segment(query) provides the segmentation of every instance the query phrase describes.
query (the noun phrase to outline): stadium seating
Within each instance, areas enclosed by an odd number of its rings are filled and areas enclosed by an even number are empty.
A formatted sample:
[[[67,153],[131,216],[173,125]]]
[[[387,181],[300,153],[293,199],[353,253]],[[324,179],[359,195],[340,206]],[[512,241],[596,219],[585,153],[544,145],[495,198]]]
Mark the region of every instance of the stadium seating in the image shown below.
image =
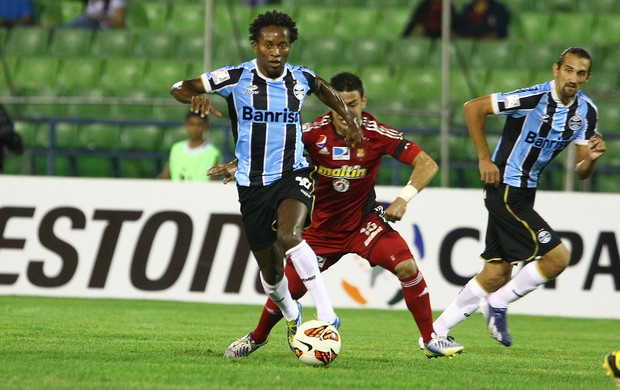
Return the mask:
[[[331,32],[336,35],[344,37],[361,37],[366,36],[370,38],[374,37],[374,33],[378,21],[377,16],[377,12],[375,9],[362,7],[351,7],[339,6],[335,8],[336,10],[333,28]]]
[[[51,37],[48,49],[48,53],[59,57],[86,56],[90,54],[91,50],[91,45],[93,37],[93,32],[89,29],[56,29],[51,36]]]
[[[581,46],[585,43],[590,42],[591,38],[594,21],[594,14],[587,14],[571,12],[554,13],[552,17],[552,23],[547,34],[547,39],[554,42],[560,42],[567,46]]]
[[[85,96],[87,91],[98,83],[99,78],[101,74],[103,63],[100,59],[94,58],[69,58],[61,60],[59,66],[55,84],[59,95],[64,96]]]
[[[132,31],[123,29],[107,30],[101,30],[96,32],[93,38],[93,42],[91,48],[91,55],[101,58],[107,58],[111,57],[118,58],[126,57],[132,55]]]
[[[89,150],[113,150],[118,148],[121,136],[121,131],[118,125],[113,125],[101,123],[94,123],[92,124],[87,124],[79,126],[78,142],[80,147]]]
[[[127,150],[134,150],[151,151],[158,150],[159,146],[162,142],[162,131],[156,126],[132,126],[124,128],[120,137],[120,148]]]
[[[388,51],[386,55],[385,61],[388,65],[396,67],[405,66],[423,66],[428,63],[428,59],[432,49],[433,42],[431,39],[419,38],[414,39],[392,39],[392,44],[388,47]]]
[[[381,6],[377,11],[377,23],[374,30],[376,36],[391,39],[398,39],[404,31],[413,10],[411,3],[403,7],[390,6],[386,1],[386,4]]]
[[[183,78],[196,77],[205,70],[202,64],[204,48],[204,4],[193,0],[130,0],[126,29],[97,31],[57,29],[51,37],[48,28],[15,28],[10,31],[0,30],[0,45],[5,66],[0,67],[0,96],[79,97],[85,101],[62,103],[5,104],[20,117],[57,117],[135,119],[182,121],[187,107],[168,103],[170,84]],[[438,129],[440,124],[439,103],[441,88],[441,41],[421,38],[400,39],[414,7],[409,0],[310,0],[306,1],[284,0],[277,6],[249,7],[237,2],[215,0],[212,70],[222,65],[237,64],[252,58],[254,54],[248,42],[247,25],[256,15],[275,8],[289,13],[297,21],[300,34],[289,59],[290,63],[306,65],[327,79],[339,71],[357,72],[364,81],[369,99],[369,110],[386,124],[405,129]],[[617,99],[620,86],[620,59],[616,48],[620,40],[620,0],[600,0],[589,2],[573,0],[503,0],[512,13],[509,39],[500,41],[453,40],[451,50],[451,128],[464,129],[462,104],[471,97],[552,80],[551,67],[562,50],[571,45],[584,46],[593,56],[593,77],[583,88],[599,107],[601,130],[606,134],[620,134],[620,116]],[[85,159],[81,156],[58,156],[54,162],[64,175],[95,174],[97,168],[106,172],[103,176],[125,173],[137,178],[140,172],[152,178],[161,162],[111,159],[104,164],[98,154]],[[60,26],[82,13],[84,2],[77,0],[36,0],[42,27]],[[158,143],[145,143],[158,150],[167,152],[173,138],[184,139],[184,131],[181,127],[158,134]],[[309,99],[304,108],[304,121],[328,111],[317,99]],[[469,168],[460,167],[450,174],[451,183],[470,183]],[[45,123],[32,132],[38,141],[28,141],[45,147],[48,131]],[[491,132],[500,131],[505,118],[488,117],[487,126]],[[619,163],[603,173],[594,188],[610,188],[610,181],[601,180],[620,167]],[[122,97],[136,104],[89,102],[89,99]],[[45,173],[45,156],[33,156],[35,169],[40,175]],[[72,132],[59,124],[60,139],[65,145]],[[556,186],[558,173],[551,168],[548,173],[552,187]],[[391,165],[381,169],[396,169],[391,179],[400,179],[400,169]],[[161,104],[147,104],[144,98],[163,99]],[[458,10],[468,0],[453,0]],[[119,129],[119,149],[121,136],[131,128]],[[453,158],[466,155],[453,149]],[[230,136],[222,139],[230,149]],[[122,136],[127,142],[134,134]],[[80,131],[78,141],[86,137]]]
[[[368,37],[370,38],[355,38],[342,41],[342,63],[351,64],[355,64],[359,66],[370,65],[380,65],[385,67],[385,59],[387,52],[389,41],[379,38]]]
[[[49,38],[48,30],[42,29],[35,29],[28,27],[16,27],[11,29],[6,38],[6,44],[4,50],[4,54],[11,56],[41,56],[46,54]]]
[[[145,31],[133,33],[132,56],[136,58],[172,58],[176,48],[176,35],[166,31]]]

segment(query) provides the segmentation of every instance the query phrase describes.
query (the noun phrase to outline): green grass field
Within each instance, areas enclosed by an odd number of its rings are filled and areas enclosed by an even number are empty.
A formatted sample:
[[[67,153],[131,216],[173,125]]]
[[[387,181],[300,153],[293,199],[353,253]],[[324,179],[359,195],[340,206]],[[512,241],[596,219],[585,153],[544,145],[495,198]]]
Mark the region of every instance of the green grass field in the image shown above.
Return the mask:
[[[515,344],[507,349],[489,338],[482,315],[474,315],[452,333],[466,348],[463,354],[452,359],[426,359],[417,346],[418,332],[409,313],[405,311],[340,309],[342,348],[339,358],[328,367],[309,367],[297,362],[286,343],[284,323],[277,325],[268,344],[248,358],[225,360],[222,356],[229,343],[254,328],[261,307],[253,306],[134,300],[76,299],[0,296],[0,389],[271,389],[275,388],[376,389],[614,389],[614,385],[602,368],[603,357],[608,351],[620,349],[620,320],[569,319],[512,315],[508,320]],[[307,320],[314,315],[309,307],[305,313]]]

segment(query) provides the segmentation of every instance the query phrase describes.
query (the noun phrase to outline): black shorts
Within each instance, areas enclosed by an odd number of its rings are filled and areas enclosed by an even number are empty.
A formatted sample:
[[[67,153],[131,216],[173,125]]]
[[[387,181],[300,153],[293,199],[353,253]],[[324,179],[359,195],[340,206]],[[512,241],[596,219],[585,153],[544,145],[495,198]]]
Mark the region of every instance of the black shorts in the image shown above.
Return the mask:
[[[485,250],[480,256],[487,261],[494,261],[501,260],[513,263],[532,260],[547,253],[561,243],[560,237],[533,208],[535,199],[536,189],[532,188],[519,188],[500,184],[497,188],[492,185],[485,185],[485,205],[489,213],[485,243]]]
[[[315,185],[314,173],[317,168],[311,167],[287,173],[279,180],[267,186],[253,187],[237,186],[238,190],[241,214],[249,244],[251,250],[259,250],[268,247],[276,241],[277,219],[277,207],[283,199],[297,199],[306,205],[308,210],[304,228],[310,227],[315,197],[314,193]]]

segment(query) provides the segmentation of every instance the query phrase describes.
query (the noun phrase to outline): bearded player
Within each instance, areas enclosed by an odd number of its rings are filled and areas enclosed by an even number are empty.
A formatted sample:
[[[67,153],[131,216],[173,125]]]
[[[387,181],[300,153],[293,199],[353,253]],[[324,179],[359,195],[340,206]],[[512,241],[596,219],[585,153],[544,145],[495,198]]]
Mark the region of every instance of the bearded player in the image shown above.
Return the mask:
[[[303,141],[307,152],[318,173],[318,185],[315,192],[316,199],[311,228],[304,231],[303,236],[318,256],[321,272],[326,270],[346,254],[354,253],[366,259],[372,266],[379,266],[393,273],[400,281],[406,305],[413,316],[421,335],[424,345],[423,351],[428,358],[443,356],[450,358],[463,351],[463,346],[453,341],[452,337],[441,337],[434,334],[429,294],[426,283],[405,240],[387,223],[400,221],[406,211],[408,202],[431,181],[438,169],[436,162],[414,142],[404,139],[401,132],[380,123],[371,115],[363,111],[367,101],[361,80],[355,75],[348,73],[339,73],[329,81],[343,99],[355,117],[362,122],[363,143],[354,148],[349,148],[345,141],[347,125],[344,119],[332,111],[303,126]],[[385,210],[376,200],[374,185],[380,166],[381,158],[386,154],[413,168],[409,181],[395,200]],[[283,317],[278,306],[268,298],[259,322],[254,330],[231,344],[223,356],[229,358],[244,357],[266,344],[271,330]],[[292,298],[298,299],[305,295],[306,290],[290,260],[286,262],[285,270]],[[216,166],[207,172],[211,176],[225,176],[224,181],[232,179],[235,162]]]

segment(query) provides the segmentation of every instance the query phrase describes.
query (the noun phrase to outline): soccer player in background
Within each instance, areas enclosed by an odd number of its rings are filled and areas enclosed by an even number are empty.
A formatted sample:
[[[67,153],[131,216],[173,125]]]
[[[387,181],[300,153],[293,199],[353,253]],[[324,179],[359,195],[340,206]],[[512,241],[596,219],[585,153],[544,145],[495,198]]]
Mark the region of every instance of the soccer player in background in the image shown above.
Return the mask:
[[[504,346],[511,346],[512,340],[507,326],[506,315],[509,304],[533,291],[540,285],[559,276],[569,264],[570,254],[558,235],[534,209],[534,200],[539,178],[543,168],[573,140],[576,145],[576,174],[582,180],[591,176],[595,169],[596,162],[606,151],[605,143],[597,128],[598,111],[592,100],[579,89],[591,76],[592,60],[587,51],[581,48],[567,48],[552,67],[554,77],[553,81],[506,93],[495,93],[468,101],[464,106],[467,126],[478,155],[481,179],[484,183],[485,205],[488,211],[488,222],[484,250],[481,256],[485,263],[482,271],[468,282],[454,300],[433,324],[438,335],[448,336],[449,330],[480,308],[485,315],[491,336]],[[491,114],[507,116],[502,135],[492,157],[485,134],[485,117]],[[526,261],[524,266],[512,279],[512,266]]]
[[[391,272],[399,278],[407,307],[413,316],[422,337],[426,356],[430,358],[442,356],[450,357],[461,352],[463,347],[448,337],[436,337],[433,333],[431,308],[428,288],[405,240],[387,223],[401,220],[406,211],[408,202],[431,181],[438,169],[434,160],[412,141],[405,139],[402,133],[377,121],[373,116],[363,111],[367,101],[362,82],[357,76],[344,72],[331,77],[330,82],[347,104],[349,108],[362,123],[363,143],[356,147],[348,147],[344,140],[348,124],[341,115],[334,110],[303,126],[303,141],[309,157],[318,170],[318,185],[316,189],[316,202],[312,226],[303,233],[304,238],[318,255],[321,271],[325,271],[347,253],[355,253],[368,260],[371,265],[377,265]],[[385,209],[376,201],[374,185],[383,155],[388,155],[413,168],[410,179],[398,197]],[[282,317],[280,310],[272,300],[268,298],[258,325],[253,331],[231,344],[224,356],[230,358],[247,356],[267,342],[270,331]],[[294,299],[302,297],[307,291],[290,259],[286,263],[285,272],[289,281],[289,288]],[[209,171],[210,176],[225,176],[225,182],[232,178],[235,167],[234,163],[220,164]]]
[[[290,258],[317,306],[317,318],[339,327],[340,321],[335,313],[319,270],[314,252],[302,237],[302,230],[310,225],[314,200],[314,168],[303,155],[300,111],[307,95],[313,94],[344,118],[347,124],[346,144],[354,148],[361,140],[360,126],[342,99],[330,85],[307,68],[286,63],[292,46],[299,36],[294,22],[289,15],[274,10],[260,15],[249,25],[250,40],[257,58],[236,66],[228,66],[203,74],[198,78],[177,82],[170,92],[179,102],[191,104],[190,110],[203,116],[208,114],[221,115],[203,93],[218,94],[226,99],[236,144],[235,153],[238,169],[235,174],[244,229],[252,252],[257,261],[264,290],[277,305],[287,322],[288,339],[290,343],[301,320],[301,306],[293,300],[289,292],[287,279],[283,271],[285,258]]]

